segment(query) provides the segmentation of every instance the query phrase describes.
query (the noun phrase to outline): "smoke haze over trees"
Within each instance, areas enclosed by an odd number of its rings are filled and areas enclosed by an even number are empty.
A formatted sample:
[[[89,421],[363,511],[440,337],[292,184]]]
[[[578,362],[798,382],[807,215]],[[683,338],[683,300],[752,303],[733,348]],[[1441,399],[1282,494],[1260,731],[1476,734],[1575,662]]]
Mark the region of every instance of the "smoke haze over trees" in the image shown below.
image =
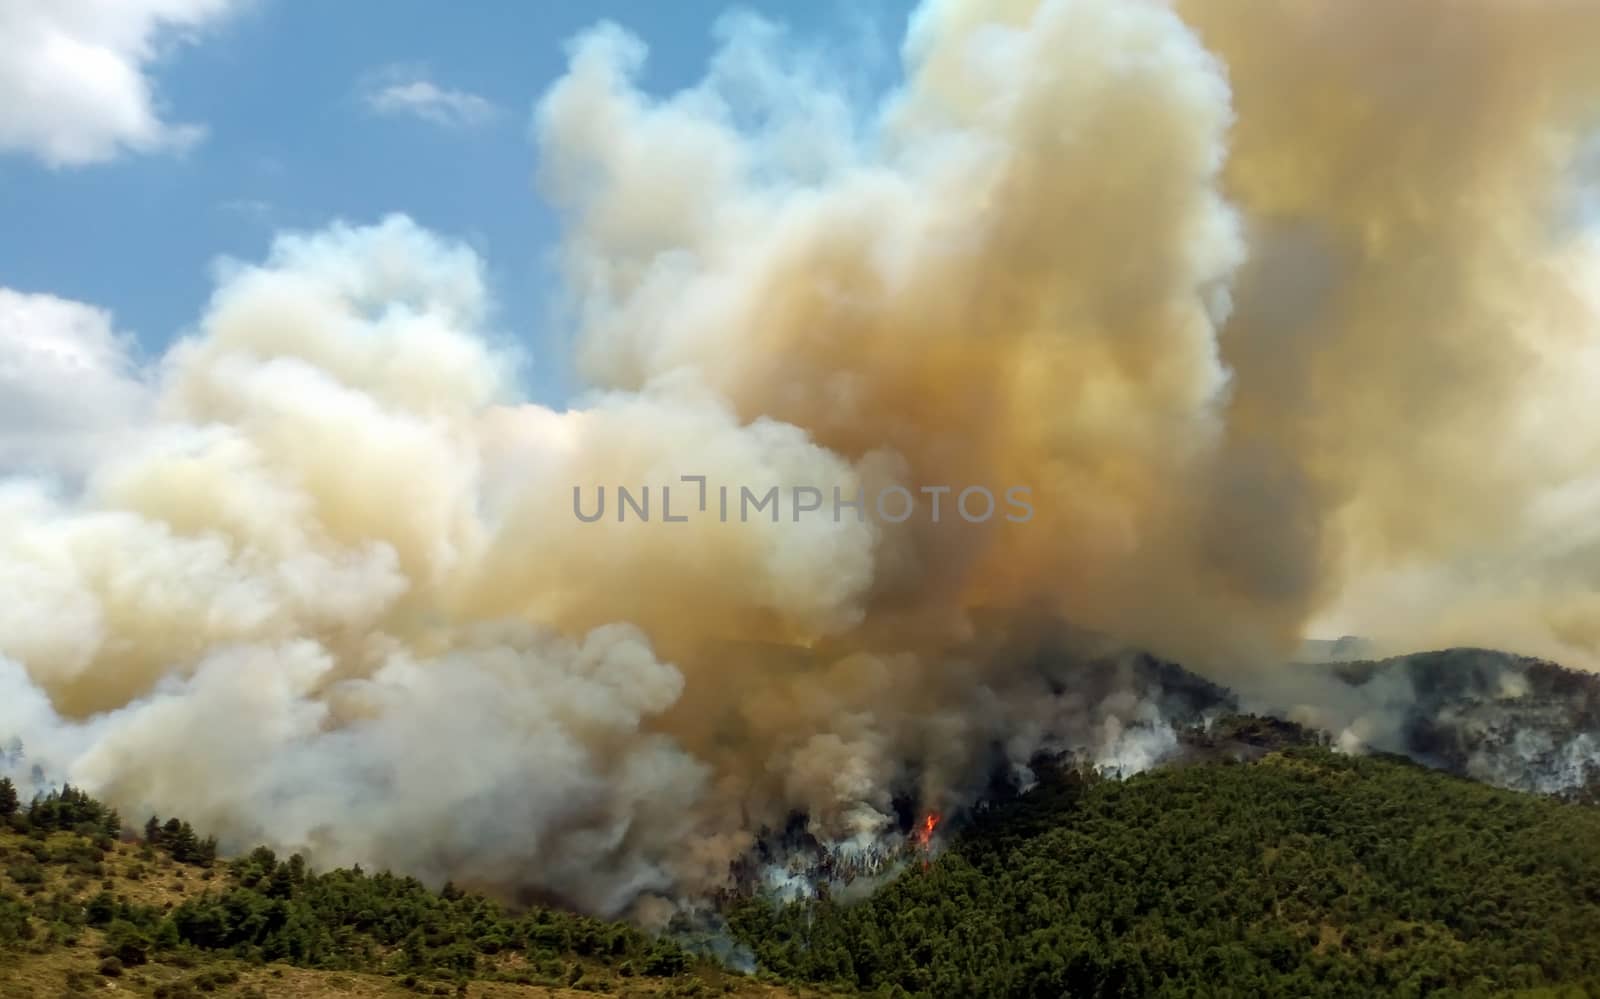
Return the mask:
[[[0,733],[27,746],[5,768],[24,795],[70,781],[131,816],[181,814],[227,851],[263,843],[327,869],[360,863],[653,924],[727,883],[732,863],[799,814],[817,841],[866,847],[900,835],[897,800],[941,814],[970,805],[997,763],[1020,770],[1039,748],[1067,745],[1137,769],[1185,722],[1144,672],[1146,654],[1299,704],[1322,682],[1282,670],[1308,633],[1332,625],[1402,650],[1475,642],[1591,668],[1600,663],[1595,542],[1600,243],[1569,217],[1600,96],[1600,5],[1549,0],[1366,0],[1271,5],[1145,0],[928,0],[906,29],[901,85],[878,103],[854,100],[826,60],[755,17],[729,17],[703,80],[664,99],[641,89],[646,44],[612,24],[584,33],[533,114],[540,190],[563,217],[562,286],[588,391],[565,410],[526,400],[527,356],[495,324],[482,257],[402,216],[280,235],[262,260],[225,262],[208,305],[165,356],[139,363],[109,315],[78,303],[0,288]],[[578,522],[572,487],[672,482],[687,474],[732,486],[1031,488],[1032,520]],[[1083,641],[1038,656],[1060,619]]]

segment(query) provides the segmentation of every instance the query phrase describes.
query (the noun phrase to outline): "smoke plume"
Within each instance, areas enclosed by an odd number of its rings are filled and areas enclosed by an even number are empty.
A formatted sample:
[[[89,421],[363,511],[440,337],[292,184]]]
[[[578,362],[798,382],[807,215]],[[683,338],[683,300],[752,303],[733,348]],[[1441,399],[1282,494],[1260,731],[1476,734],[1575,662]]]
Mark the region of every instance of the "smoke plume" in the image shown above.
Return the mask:
[[[564,215],[561,263],[589,392],[565,411],[521,401],[522,355],[493,329],[479,258],[401,218],[281,237],[262,264],[230,263],[192,334],[143,369],[127,363],[102,317],[83,328],[108,390],[21,410],[60,443],[42,456],[1,435],[0,630],[0,735],[17,734],[48,780],[72,779],[133,814],[176,812],[233,843],[304,849],[316,863],[380,864],[612,914],[717,887],[758,834],[803,813],[818,839],[872,838],[893,827],[896,795],[957,807],[998,756],[1020,765],[1041,745],[1081,742],[1109,763],[1145,766],[1170,739],[1157,707],[1133,684],[1104,688],[1021,655],[1040,616],[1233,677],[1283,661],[1310,627],[1332,621],[1389,643],[1479,640],[1588,665],[1598,662],[1594,385],[1600,250],[1582,210],[1593,115],[1600,109],[1600,5],[1559,0],[1239,4],[1132,0],[928,0],[908,26],[901,87],[864,107],[826,62],[761,20],[730,17],[705,80],[664,100],[640,89],[644,44],[613,25],[584,34],[534,114],[541,189]],[[680,512],[696,502],[685,475],[734,490],[782,487],[780,517],[662,519],[663,485]],[[920,502],[910,518],[835,516],[831,500],[900,487]],[[1027,489],[1031,519],[957,517],[957,493]],[[617,522],[617,486],[654,492],[652,518]],[[0,314],[0,352],[27,346],[32,320]],[[595,524],[575,517],[574,490],[613,502]],[[794,486],[828,497],[821,513],[790,516]],[[924,488],[951,487],[935,523]]]

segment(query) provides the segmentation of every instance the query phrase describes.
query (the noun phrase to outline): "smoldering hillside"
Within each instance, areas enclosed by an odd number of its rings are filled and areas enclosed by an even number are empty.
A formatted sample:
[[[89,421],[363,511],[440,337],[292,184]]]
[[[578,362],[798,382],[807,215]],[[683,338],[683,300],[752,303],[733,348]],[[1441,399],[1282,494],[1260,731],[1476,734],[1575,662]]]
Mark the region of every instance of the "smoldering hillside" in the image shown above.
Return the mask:
[[[41,781],[71,779],[131,814],[178,812],[235,843],[269,842],[327,864],[366,863],[640,916],[721,885],[761,832],[803,814],[819,841],[869,840],[895,827],[897,797],[937,810],[962,803],[995,765],[1062,743],[1118,758],[1171,725],[1160,688],[1073,667],[1140,649],[1232,685],[1299,683],[1281,668],[1308,631],[1340,626],[1395,650],[1469,642],[1595,665],[1595,384],[1600,248],[1580,213],[1600,84],[1600,7],[1552,0],[1275,5],[1129,0],[929,0],[905,34],[902,85],[878,102],[861,102],[825,57],[753,17],[731,17],[703,82],[664,99],[640,89],[645,44],[613,25],[583,35],[534,115],[541,188],[566,223],[560,261],[589,393],[564,410],[526,401],[516,338],[494,328],[482,259],[402,217],[280,236],[264,261],[228,263],[195,327],[163,357],[138,363],[105,315],[36,294],[0,298],[7,431],[0,455],[0,732],[20,738]],[[572,488],[674,482],[689,474],[732,485],[860,489],[1026,485],[1037,513],[1029,522],[794,520],[580,523]],[[1020,650],[1038,619],[1064,619],[1105,646],[1043,666]],[[67,364],[86,391],[66,398],[28,391],[36,373]]]
[[[1578,796],[1600,793],[1600,677],[1543,660],[1484,649],[1456,648],[1375,660],[1351,659],[1324,665],[1292,667],[1243,698],[1246,705],[1296,719],[1327,733],[1337,746],[1350,752],[1377,751],[1404,754],[1427,765],[1501,786],[1535,793]]]

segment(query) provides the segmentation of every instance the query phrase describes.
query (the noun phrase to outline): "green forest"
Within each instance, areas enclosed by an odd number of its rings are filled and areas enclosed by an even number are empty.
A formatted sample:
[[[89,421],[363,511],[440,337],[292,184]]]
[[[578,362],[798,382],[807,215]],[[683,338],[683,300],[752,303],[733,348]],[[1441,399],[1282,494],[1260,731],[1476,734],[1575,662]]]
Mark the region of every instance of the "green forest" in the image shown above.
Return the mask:
[[[1600,995],[1600,809],[1492,788],[1393,758],[1351,758],[1309,744],[1275,752],[1253,763],[1214,763],[1156,771],[1119,782],[1067,767],[1045,768],[1035,790],[977,814],[944,853],[852,907],[824,899],[786,906],[752,898],[730,914],[733,926],[764,966],[782,975],[889,996],[1486,996],[1559,985]]]

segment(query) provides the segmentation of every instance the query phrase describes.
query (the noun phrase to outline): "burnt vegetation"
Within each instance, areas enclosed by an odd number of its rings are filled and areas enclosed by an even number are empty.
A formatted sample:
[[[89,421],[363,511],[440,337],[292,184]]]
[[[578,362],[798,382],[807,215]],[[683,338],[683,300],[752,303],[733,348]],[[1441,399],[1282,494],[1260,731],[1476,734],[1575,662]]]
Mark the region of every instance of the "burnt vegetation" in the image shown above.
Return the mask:
[[[1404,690],[1407,701],[1398,725],[1400,744],[1392,747],[1428,765],[1503,786],[1593,802],[1600,799],[1600,678],[1550,662],[1487,649],[1455,648],[1385,659],[1348,662],[1332,667],[1333,676],[1354,689]]]

